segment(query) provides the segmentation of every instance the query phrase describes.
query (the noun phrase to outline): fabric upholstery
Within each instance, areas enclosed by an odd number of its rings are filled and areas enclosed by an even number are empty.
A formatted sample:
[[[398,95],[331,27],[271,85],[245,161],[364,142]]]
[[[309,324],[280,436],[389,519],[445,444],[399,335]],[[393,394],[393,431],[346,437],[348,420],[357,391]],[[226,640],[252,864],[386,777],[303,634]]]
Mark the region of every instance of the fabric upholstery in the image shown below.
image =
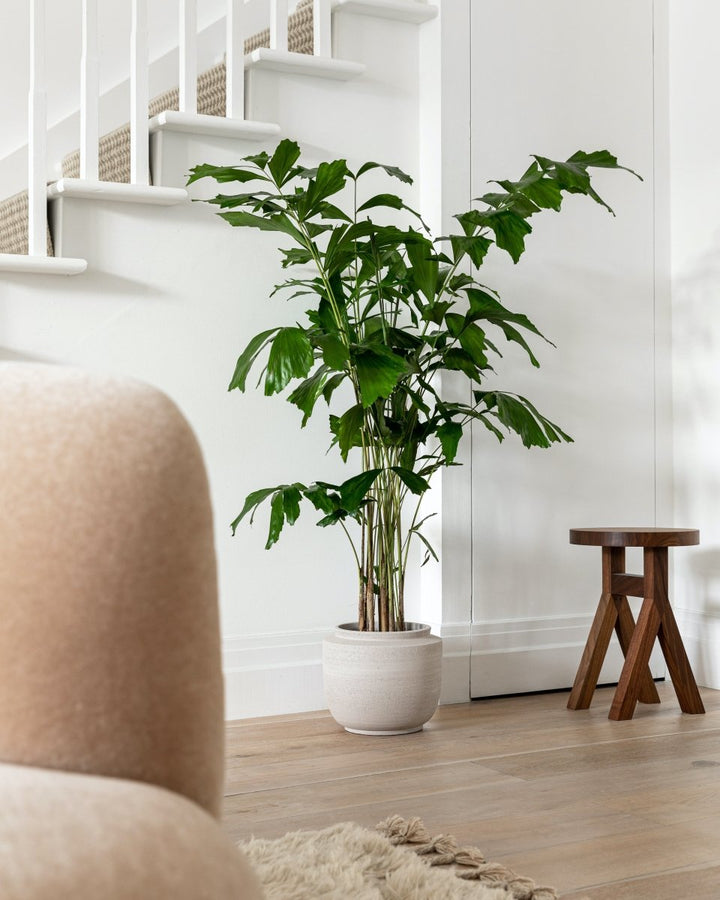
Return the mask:
[[[222,788],[223,754],[223,708],[212,522],[206,478],[197,441],[174,404],[160,392],[143,384],[47,365],[2,362],[0,374],[0,761],[117,777],[156,784],[189,797],[213,814],[218,814]]]
[[[260,888],[246,861],[210,816],[192,802],[158,787],[122,780],[0,764],[0,900],[261,900]]]
[[[261,900],[262,892],[247,862],[216,822],[222,794],[224,728],[213,526],[206,476],[197,441],[176,406],[159,391],[139,383],[56,366],[7,362],[0,365],[0,900]]]

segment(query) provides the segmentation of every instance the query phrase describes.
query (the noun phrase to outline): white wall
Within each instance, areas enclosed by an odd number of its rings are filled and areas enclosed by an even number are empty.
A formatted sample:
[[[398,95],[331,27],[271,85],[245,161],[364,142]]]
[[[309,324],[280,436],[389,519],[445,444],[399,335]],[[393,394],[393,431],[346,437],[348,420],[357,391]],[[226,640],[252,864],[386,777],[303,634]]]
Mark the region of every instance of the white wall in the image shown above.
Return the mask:
[[[657,498],[667,487],[656,473],[656,461],[669,441],[669,431],[657,422],[656,395],[667,381],[668,361],[655,353],[655,340],[669,313],[656,296],[654,206],[667,187],[655,171],[654,94],[654,12],[652,0],[609,0],[601,5],[573,0],[485,0],[473,8],[471,35],[473,49],[472,157],[473,197],[490,190],[489,179],[519,177],[529,163],[530,152],[562,160],[577,150],[607,149],[644,177],[642,183],[627,173],[593,170],[593,184],[616,212],[616,218],[587,198],[567,197],[560,212],[534,215],[526,253],[517,265],[496,253],[483,268],[482,280],[498,290],[508,307],[526,313],[558,348],[533,341],[542,368],[534,370],[520,349],[499,339],[503,355],[494,384],[526,396],[573,437],[575,443],[528,451],[513,437],[500,444],[481,426],[473,428],[472,475],[473,517],[473,637],[472,683],[473,696],[571,686],[600,589],[600,551],[569,546],[569,527],[655,524]],[[619,656],[600,678],[617,681]],[[507,57],[504,36],[513,34],[511,58]]]
[[[679,623],[699,683],[720,689],[720,461],[720,267],[720,120],[716,113],[720,66],[716,39],[720,26],[720,6],[712,0],[686,0],[670,4],[670,134],[671,138],[673,374],[675,477],[675,516],[677,525],[700,528],[700,547],[675,552],[675,602]]]

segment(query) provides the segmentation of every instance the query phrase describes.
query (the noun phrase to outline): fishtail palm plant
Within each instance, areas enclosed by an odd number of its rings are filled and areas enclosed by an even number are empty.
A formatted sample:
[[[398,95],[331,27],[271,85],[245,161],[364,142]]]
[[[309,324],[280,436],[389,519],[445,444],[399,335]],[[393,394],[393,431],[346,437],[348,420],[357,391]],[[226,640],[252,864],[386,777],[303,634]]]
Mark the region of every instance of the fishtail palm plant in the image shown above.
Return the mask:
[[[534,366],[540,365],[526,338],[545,338],[530,319],[505,307],[496,292],[479,282],[475,276],[493,245],[518,261],[523,254],[532,216],[544,209],[560,210],[564,194],[583,194],[612,211],[591,186],[589,168],[624,169],[608,151],[578,152],[562,163],[537,155],[518,181],[497,181],[498,190],[477,198],[479,206],[456,216],[458,232],[433,240],[418,213],[392,192],[361,196],[364,175],[375,170],[408,185],[413,180],[398,168],[368,161],[353,172],[342,158],[310,168],[301,164],[298,143],[284,139],[272,154],[264,152],[243,158],[237,166],[196,165],[188,183],[208,177],[223,185],[247,185],[251,189],[210,198],[228,224],[279,233],[290,246],[281,250],[283,268],[300,270],[299,277],[289,277],[274,289],[312,298],[304,322],[265,330],[252,338],[238,358],[229,389],[244,391],[251,368],[264,362],[261,378],[266,396],[290,390],[286,399],[300,409],[303,428],[322,399],[333,409],[341,385],[350,385],[351,404],[329,414],[330,444],[359,470],[341,484],[292,482],[259,489],[249,494],[231,529],[269,500],[270,514],[267,549],[276,542],[285,524],[295,524],[304,500],[322,514],[318,526],[340,525],[350,541],[358,576],[358,630],[394,631],[405,628],[404,589],[409,550],[414,537],[425,545],[425,562],[435,553],[423,532],[422,500],[437,469],[454,464],[462,435],[473,421],[481,424],[500,441],[514,431],[526,447],[544,447],[572,439],[523,396],[483,386],[494,359],[501,356],[497,336],[521,346]],[[461,372],[472,385],[471,402],[448,402],[440,393],[437,375]],[[415,226],[384,225],[370,216],[382,209],[400,213]],[[343,209],[337,195],[348,201]]]

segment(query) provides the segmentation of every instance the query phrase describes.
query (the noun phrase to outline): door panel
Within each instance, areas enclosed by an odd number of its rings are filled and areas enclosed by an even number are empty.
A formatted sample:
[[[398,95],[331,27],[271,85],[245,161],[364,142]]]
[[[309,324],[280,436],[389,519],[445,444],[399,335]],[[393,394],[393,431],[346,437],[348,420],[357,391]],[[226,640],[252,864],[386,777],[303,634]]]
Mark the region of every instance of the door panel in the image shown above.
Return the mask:
[[[600,591],[600,550],[568,546],[569,527],[654,523],[656,498],[655,341],[656,337],[654,235],[653,9],[651,0],[607,0],[602,4],[571,0],[480,0],[471,4],[472,94],[471,104],[473,197],[486,192],[490,178],[519,178],[533,153],[563,160],[576,150],[608,149],[643,176],[643,183],[624,172],[596,170],[596,188],[617,212],[616,219],[586,197],[567,197],[560,215],[548,211],[533,217],[526,253],[517,266],[497,255],[484,266],[481,280],[499,291],[506,306],[527,313],[558,349],[538,341],[533,344],[542,367],[534,370],[521,351],[499,339],[503,358],[497,362],[496,386],[525,395],[574,438],[574,444],[527,450],[512,436],[500,445],[481,425],[472,432],[473,602],[471,695],[480,696],[570,686]],[[620,655],[616,652],[603,674],[603,680],[617,680]]]

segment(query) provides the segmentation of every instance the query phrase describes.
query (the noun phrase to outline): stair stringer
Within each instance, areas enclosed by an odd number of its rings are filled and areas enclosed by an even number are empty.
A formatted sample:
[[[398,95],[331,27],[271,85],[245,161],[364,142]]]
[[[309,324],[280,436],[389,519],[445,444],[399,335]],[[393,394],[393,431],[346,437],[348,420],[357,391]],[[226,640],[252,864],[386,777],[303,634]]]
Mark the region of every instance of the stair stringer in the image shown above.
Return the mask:
[[[215,514],[228,706],[232,718],[325,707],[320,678],[321,635],[338,622],[354,619],[356,585],[352,562],[341,531],[315,529],[313,512],[307,512],[270,553],[263,552],[266,521],[261,513],[254,528],[242,527],[233,539],[229,527],[249,490],[289,480],[341,479],[348,474],[333,453],[325,457],[328,441],[324,407],[300,433],[298,411],[280,398],[267,398],[251,388],[246,395],[226,392],[236,359],[253,333],[280,323],[293,324],[306,308],[302,300],[267,299],[274,285],[284,278],[274,240],[266,233],[231,228],[202,203],[155,207],[65,196],[51,202],[58,254],[86,257],[90,265],[84,278],[53,283],[51,292],[36,282],[0,281],[0,341],[10,353],[129,375],[159,386],[177,402],[197,432],[207,463]],[[400,166],[412,174],[418,172],[418,27],[348,14],[335,18],[338,54],[366,65],[365,74],[348,83],[253,69],[248,78],[248,117],[280,122],[283,135],[299,139],[308,164],[344,155],[351,167],[369,159]],[[230,164],[264,146],[255,141],[165,130],[153,136],[153,161],[156,183],[173,188],[183,188],[189,167],[200,162]],[[210,196],[218,191],[212,182],[191,185],[191,196]],[[418,202],[418,188],[394,185],[410,204]]]

